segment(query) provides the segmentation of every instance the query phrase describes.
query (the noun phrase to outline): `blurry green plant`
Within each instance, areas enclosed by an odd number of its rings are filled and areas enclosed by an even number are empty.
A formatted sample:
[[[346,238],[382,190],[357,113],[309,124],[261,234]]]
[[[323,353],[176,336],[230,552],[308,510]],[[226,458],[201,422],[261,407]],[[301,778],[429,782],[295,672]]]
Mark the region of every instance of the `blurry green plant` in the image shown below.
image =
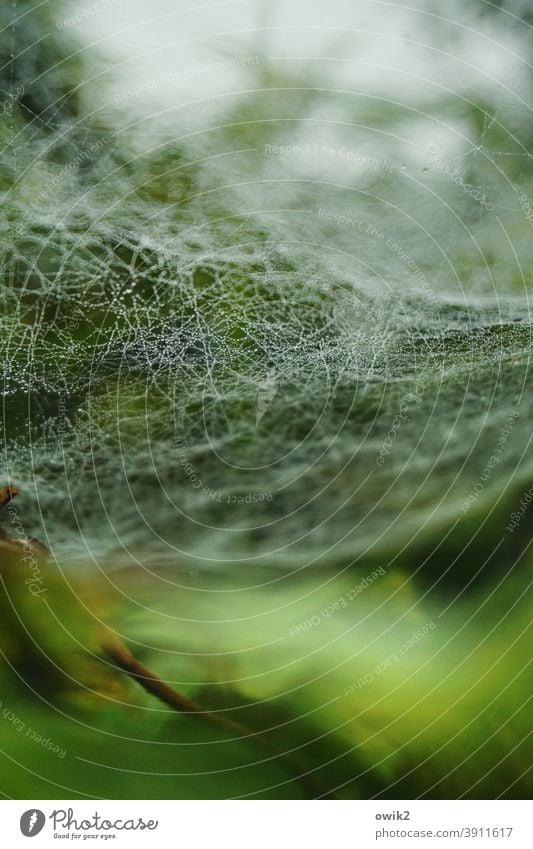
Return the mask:
[[[310,73],[282,73],[265,60],[252,69],[247,89],[215,109],[194,105],[169,126],[146,119],[134,133],[118,109],[101,109],[92,59],[53,25],[58,6],[18,2],[18,21],[3,7],[0,23],[14,32],[15,50],[3,41],[2,88],[24,87],[0,122],[3,268],[1,322],[6,479],[22,490],[15,508],[9,503],[16,486],[2,492],[4,532],[0,538],[1,697],[0,748],[6,764],[1,790],[11,798],[88,798],[521,797],[527,795],[529,546],[533,511],[509,534],[505,528],[531,477],[530,319],[526,288],[532,264],[529,222],[516,204],[516,184],[533,189],[525,146],[530,129],[522,114],[485,94],[474,99],[444,95],[417,106],[367,97]],[[470,183],[483,185],[505,219],[505,229],[458,186],[414,155],[423,112],[431,135],[444,123],[454,130],[453,156]],[[391,166],[349,171],[342,156],[266,155],[265,145],[359,150]],[[520,411],[501,457],[481,485],[481,476],[512,411]],[[269,491],[271,501],[231,506],[202,492],[203,486],[224,496]],[[415,386],[419,398],[390,438],[392,425]],[[380,566],[385,574],[351,599],[364,576]],[[258,397],[268,379],[276,386],[258,417]],[[495,150],[508,165],[504,172],[489,158]],[[382,466],[376,462],[387,439],[392,442]],[[413,640],[429,621],[436,626]]]

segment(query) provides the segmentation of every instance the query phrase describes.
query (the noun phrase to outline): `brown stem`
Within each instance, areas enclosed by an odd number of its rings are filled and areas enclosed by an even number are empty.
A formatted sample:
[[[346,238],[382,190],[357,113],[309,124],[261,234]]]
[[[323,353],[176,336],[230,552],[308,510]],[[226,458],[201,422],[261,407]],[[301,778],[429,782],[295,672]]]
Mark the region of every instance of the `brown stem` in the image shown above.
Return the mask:
[[[19,494],[19,490],[15,487],[9,485],[4,487],[0,488],[0,509],[6,506],[15,496]]]
[[[110,642],[105,643],[103,647],[105,653],[126,673],[143,687],[147,691],[176,711],[181,713],[194,714],[209,722],[227,730],[233,731],[243,738],[253,740],[291,766],[295,778],[315,797],[325,795],[328,791],[313,775],[305,773],[305,769],[290,755],[280,750],[261,735],[242,724],[209,710],[198,703],[182,695],[168,685],[135,658],[131,651],[120,641],[115,638]]]

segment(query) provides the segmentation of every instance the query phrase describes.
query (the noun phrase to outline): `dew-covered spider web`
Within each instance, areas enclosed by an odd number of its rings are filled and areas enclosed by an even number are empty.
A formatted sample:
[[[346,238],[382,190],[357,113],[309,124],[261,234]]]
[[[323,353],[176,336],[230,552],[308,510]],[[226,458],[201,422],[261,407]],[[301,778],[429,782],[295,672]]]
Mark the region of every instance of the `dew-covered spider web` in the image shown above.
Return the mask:
[[[471,3],[473,29],[455,44],[454,74],[434,51],[453,34],[447,23],[402,10],[408,38],[397,84],[379,88],[342,55],[338,62],[255,54],[246,34],[235,36],[239,55],[257,57],[232,68],[232,90],[157,107],[146,92],[130,91],[108,64],[73,31],[70,56],[64,29],[39,42],[44,12],[27,15],[11,28],[8,9],[1,11],[5,112],[2,128],[2,376],[6,470],[9,480],[21,487],[28,533],[44,538],[56,557],[116,562],[168,562],[189,568],[259,565],[299,569],[314,565],[346,565],[365,555],[381,559],[411,541],[422,542],[475,515],[485,517],[503,495],[521,491],[533,472],[527,450],[531,427],[529,286],[532,266],[531,71],[527,58],[532,32],[527,20],[507,16],[508,40],[494,43],[503,14]],[[471,58],[492,42],[493,63]],[[9,41],[34,45],[23,54]]]

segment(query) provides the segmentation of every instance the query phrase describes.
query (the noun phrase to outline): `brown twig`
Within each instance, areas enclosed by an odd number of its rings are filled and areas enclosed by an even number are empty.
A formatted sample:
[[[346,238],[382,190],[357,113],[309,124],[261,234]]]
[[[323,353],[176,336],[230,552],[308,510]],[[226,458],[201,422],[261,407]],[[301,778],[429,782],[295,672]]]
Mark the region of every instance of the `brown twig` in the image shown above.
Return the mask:
[[[179,713],[193,714],[217,726],[236,733],[242,738],[254,741],[291,766],[294,776],[314,798],[325,795],[329,791],[323,785],[290,755],[280,750],[261,735],[242,724],[212,711],[179,693],[168,685],[135,658],[131,651],[118,639],[114,638],[103,645],[104,651],[116,664],[120,668],[147,691]]]
[[[15,487],[9,485],[4,487],[0,488],[0,510],[8,504],[9,504],[12,499],[19,494],[19,489]]]

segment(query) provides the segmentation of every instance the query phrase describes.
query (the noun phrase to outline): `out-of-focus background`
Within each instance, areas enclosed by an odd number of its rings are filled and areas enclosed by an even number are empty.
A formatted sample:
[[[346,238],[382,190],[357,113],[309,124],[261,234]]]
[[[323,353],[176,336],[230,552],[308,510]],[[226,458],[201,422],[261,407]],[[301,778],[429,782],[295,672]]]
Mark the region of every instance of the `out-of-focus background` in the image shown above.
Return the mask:
[[[520,0],[406,4],[390,2],[220,2],[187,8],[185,3],[100,0],[35,4],[20,1],[0,11],[1,165],[3,476],[21,492],[2,510],[4,688],[0,740],[12,769],[2,790],[9,796],[215,797],[324,795],[389,798],[522,796],[527,780],[527,596],[531,526],[530,282],[532,265],[533,185],[531,162],[531,5]],[[103,651],[111,631],[174,688],[265,736],[271,747],[225,738],[219,728],[169,711],[114,667]]]

